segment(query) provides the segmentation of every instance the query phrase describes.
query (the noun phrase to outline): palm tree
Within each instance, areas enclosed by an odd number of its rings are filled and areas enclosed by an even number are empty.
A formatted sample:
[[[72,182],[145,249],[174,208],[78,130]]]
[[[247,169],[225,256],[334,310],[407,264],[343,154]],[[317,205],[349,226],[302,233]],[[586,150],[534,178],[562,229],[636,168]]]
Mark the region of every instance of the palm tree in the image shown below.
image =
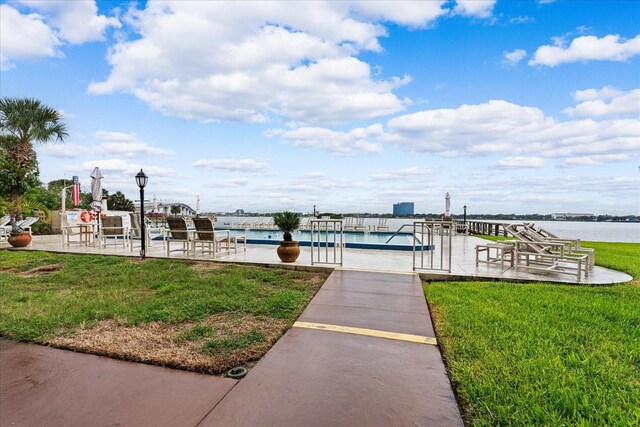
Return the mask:
[[[22,204],[24,195],[30,182],[34,177],[37,179],[38,170],[36,154],[33,147],[33,143],[47,143],[55,140],[63,142],[68,135],[66,125],[62,121],[61,114],[56,110],[44,105],[39,100],[22,98],[0,98],[0,154],[2,158],[2,172],[0,176],[2,192],[7,194],[12,204],[11,215],[12,233],[19,233],[23,231],[17,226],[17,222],[22,218]]]
[[[134,211],[135,209],[134,203],[131,200],[127,199],[125,195],[119,191],[107,197],[110,210],[121,211]]]

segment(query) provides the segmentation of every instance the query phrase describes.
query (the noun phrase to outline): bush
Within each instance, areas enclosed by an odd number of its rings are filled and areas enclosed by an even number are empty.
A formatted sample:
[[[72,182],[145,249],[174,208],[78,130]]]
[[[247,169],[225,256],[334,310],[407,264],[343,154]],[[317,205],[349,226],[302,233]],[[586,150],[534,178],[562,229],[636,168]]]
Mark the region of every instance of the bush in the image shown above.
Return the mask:
[[[32,234],[37,235],[49,235],[54,234],[51,224],[41,221],[37,222],[31,226],[32,230]]]

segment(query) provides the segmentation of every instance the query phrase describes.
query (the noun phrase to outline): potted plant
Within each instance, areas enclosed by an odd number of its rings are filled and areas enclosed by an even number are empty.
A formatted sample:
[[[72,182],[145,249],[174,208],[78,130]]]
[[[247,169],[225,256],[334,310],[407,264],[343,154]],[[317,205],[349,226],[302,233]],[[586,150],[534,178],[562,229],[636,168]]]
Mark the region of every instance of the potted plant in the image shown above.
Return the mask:
[[[31,241],[31,236],[18,225],[22,218],[22,205],[25,194],[31,189],[39,185],[38,174],[38,165],[33,143],[38,142],[44,143],[55,140],[63,141],[68,135],[66,126],[61,120],[61,114],[55,109],[45,106],[35,99],[0,98],[0,196],[8,198],[11,204],[11,223],[12,229],[9,243],[17,247],[28,245]]]
[[[277,251],[278,255],[282,262],[295,262],[300,253],[299,242],[292,240],[291,232],[299,228],[300,224],[300,217],[294,212],[285,211],[274,214],[273,219],[276,226],[283,231],[283,240],[281,241]]]

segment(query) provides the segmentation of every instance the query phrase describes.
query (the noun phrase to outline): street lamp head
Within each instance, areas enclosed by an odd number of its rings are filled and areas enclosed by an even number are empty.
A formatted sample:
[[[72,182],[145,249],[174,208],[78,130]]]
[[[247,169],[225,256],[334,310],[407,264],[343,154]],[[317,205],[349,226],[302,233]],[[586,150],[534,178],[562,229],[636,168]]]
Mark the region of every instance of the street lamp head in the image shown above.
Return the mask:
[[[144,173],[142,169],[141,169],[139,173],[135,176],[136,182],[138,186],[140,189],[144,189],[146,186],[148,182],[148,178],[146,174]]]
[[[465,206],[464,204],[463,209],[466,210],[467,208],[466,204]]]

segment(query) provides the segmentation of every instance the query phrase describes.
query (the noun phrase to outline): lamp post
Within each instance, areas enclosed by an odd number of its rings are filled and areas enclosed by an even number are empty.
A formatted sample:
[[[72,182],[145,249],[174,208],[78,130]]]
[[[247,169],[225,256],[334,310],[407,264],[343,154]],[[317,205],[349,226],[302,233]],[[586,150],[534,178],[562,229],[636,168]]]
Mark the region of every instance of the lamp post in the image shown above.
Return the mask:
[[[146,255],[146,235],[144,211],[144,189],[148,182],[148,178],[141,168],[139,173],[135,176],[136,182],[140,190],[140,199],[141,207],[140,205],[141,221],[141,250],[140,254],[142,259],[144,259]]]
[[[465,204],[463,207],[464,212],[463,215],[463,221],[466,226],[466,219],[467,207]]]

